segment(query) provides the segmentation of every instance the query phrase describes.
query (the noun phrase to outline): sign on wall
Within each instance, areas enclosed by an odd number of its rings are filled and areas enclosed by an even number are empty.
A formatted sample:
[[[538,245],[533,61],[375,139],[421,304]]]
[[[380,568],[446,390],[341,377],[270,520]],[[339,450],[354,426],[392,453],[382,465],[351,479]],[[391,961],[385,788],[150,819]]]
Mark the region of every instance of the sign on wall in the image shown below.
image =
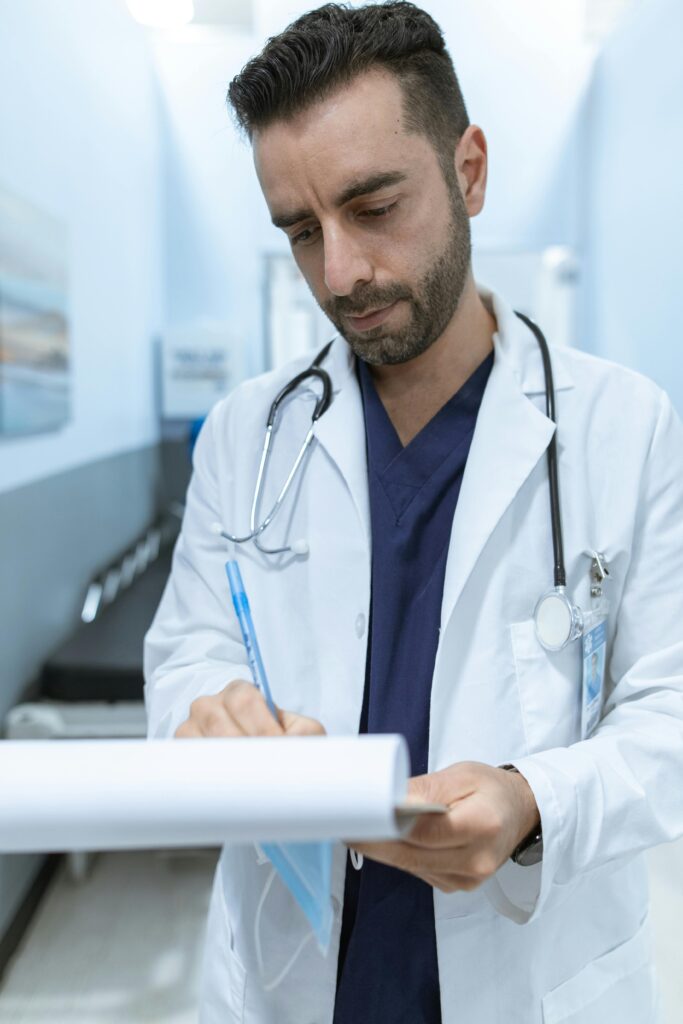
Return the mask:
[[[165,333],[162,343],[162,418],[166,420],[189,420],[205,417],[213,405],[241,380],[241,350],[227,325],[208,321],[198,321],[193,323],[171,327]]]
[[[67,298],[67,237],[65,225],[0,186],[0,436],[16,436],[57,430],[70,419],[71,395]]]

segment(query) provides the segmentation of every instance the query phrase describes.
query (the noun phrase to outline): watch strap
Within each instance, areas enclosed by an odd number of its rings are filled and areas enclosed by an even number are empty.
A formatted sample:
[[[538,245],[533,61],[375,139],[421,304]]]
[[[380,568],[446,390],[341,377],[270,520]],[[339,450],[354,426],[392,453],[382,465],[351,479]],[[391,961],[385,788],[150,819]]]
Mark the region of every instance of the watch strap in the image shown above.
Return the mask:
[[[542,824],[540,823],[533,827],[512,852],[509,858],[515,863],[521,866],[531,866],[540,862],[543,854],[543,841]],[[498,765],[501,769],[521,774],[517,768],[511,764]]]

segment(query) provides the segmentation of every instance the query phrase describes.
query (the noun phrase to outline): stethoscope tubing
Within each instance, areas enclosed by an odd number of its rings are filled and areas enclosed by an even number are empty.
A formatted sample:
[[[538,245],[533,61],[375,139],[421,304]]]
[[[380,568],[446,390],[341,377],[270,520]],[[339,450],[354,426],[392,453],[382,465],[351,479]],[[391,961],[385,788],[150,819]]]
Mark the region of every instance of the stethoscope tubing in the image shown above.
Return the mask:
[[[260,537],[273,521],[282,505],[311,446],[317,420],[327,411],[332,400],[332,382],[329,374],[321,366],[332,345],[332,340],[317,354],[310,366],[290,380],[278,393],[270,406],[263,445],[250,513],[250,532],[242,536],[233,535],[221,530],[221,535],[237,545],[252,540],[259,551],[269,556],[295,551],[290,545],[269,549],[260,544]],[[266,469],[270,457],[272,437],[282,406],[286,399],[310,378],[316,379],[323,385],[311,418],[311,425],[289,473],[270,511],[258,525],[259,510]],[[560,595],[574,614],[575,610],[565,595],[566,581],[557,456],[557,428],[547,448],[547,458],[554,568],[554,585],[552,593]],[[545,336],[538,325],[522,312],[515,311],[517,317],[525,323],[532,332],[539,346],[543,364],[546,398],[546,416],[557,426],[555,394],[551,357]]]
[[[547,457],[552,534],[554,558],[554,585],[556,587],[566,587],[566,573],[564,559],[564,551],[557,459],[557,429],[547,447]],[[536,338],[541,352],[545,379],[546,401],[546,415],[557,426],[554,383],[550,353],[546,339],[539,326],[523,313],[515,311],[517,316],[528,326]]]
[[[313,440],[316,421],[327,411],[332,400],[332,384],[330,376],[320,365],[329,351],[333,341],[329,341],[318,354],[309,367],[294,377],[278,392],[270,406],[264,439],[250,513],[250,532],[242,536],[233,535],[225,531],[221,531],[222,536],[234,543],[241,544],[253,540],[256,547],[264,554],[273,555],[285,553],[291,550],[289,545],[273,549],[265,548],[258,539],[270,525],[282,505]],[[271,509],[258,526],[257,524],[259,509],[265,474],[270,455],[272,439],[278,417],[286,399],[302,385],[311,378],[319,380],[323,388],[316,400],[310,427],[287,477]]]

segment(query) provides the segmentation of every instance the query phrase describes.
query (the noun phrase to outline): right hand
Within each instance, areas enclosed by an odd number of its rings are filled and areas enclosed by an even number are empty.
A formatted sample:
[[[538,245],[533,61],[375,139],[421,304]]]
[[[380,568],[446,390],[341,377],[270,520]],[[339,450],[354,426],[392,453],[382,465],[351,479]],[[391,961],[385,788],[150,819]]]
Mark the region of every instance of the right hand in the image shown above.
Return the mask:
[[[217,695],[199,697],[190,704],[190,716],[175,732],[175,738],[267,736],[325,736],[325,728],[316,720],[277,708],[278,720],[274,718],[262,694],[253,683],[243,680],[234,680]]]

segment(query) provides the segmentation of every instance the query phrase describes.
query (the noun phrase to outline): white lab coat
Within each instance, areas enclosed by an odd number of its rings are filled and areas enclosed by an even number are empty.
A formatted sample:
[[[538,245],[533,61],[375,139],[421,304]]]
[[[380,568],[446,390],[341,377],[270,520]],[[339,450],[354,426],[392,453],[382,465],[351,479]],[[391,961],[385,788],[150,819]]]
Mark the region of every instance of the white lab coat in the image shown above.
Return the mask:
[[[544,380],[538,342],[501,299],[481,289],[498,322],[494,361],[469,455],[450,540],[431,702],[429,771],[463,760],[516,764],[530,783],[540,809],[546,846],[542,864],[526,869],[507,862],[489,882],[473,893],[433,893],[444,1024],[649,1024],[657,1019],[643,850],[683,834],[683,430],[664,392],[636,373],[572,349],[554,350],[561,502],[569,594],[585,609],[591,607],[588,548],[605,552],[611,571],[607,695],[602,722],[592,739],[580,740],[581,644],[549,655],[535,639],[532,616],[537,598],[553,583],[546,449],[555,428],[545,414]],[[307,539],[311,556],[268,559],[246,544],[239,556],[275,698],[281,706],[319,719],[331,734],[354,734],[358,729],[364,685],[370,589],[370,525],[362,402],[348,349],[338,338],[327,358],[335,399],[316,427],[316,439],[305,472],[264,542]],[[225,543],[210,530],[216,520],[231,532],[246,531],[268,407],[279,387],[306,361],[247,382],[214,408],[200,436],[173,573],[145,646],[150,735],[171,737],[196,696],[218,692],[234,677],[250,678],[227,587]],[[327,959],[310,942],[283,983],[269,994],[261,987],[254,942],[254,917],[269,869],[247,845],[225,848],[217,871],[209,922],[201,1016],[202,1024],[328,1024],[332,1021],[346,854],[340,846],[334,860],[335,927]],[[267,975],[276,976],[305,932],[304,917],[278,878],[264,905],[261,934]],[[308,428],[314,396],[301,394],[287,404],[272,459],[264,510],[268,510]]]

